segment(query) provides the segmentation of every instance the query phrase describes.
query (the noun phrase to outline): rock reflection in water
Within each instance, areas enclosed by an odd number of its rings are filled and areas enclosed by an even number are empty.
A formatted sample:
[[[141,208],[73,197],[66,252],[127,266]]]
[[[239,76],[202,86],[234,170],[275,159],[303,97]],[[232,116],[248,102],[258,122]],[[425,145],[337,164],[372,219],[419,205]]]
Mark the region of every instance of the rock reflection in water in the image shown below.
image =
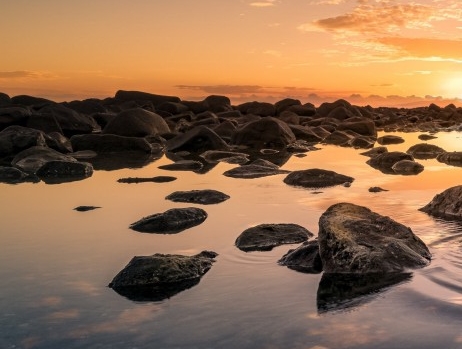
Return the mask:
[[[141,168],[159,159],[163,156],[163,152],[148,154],[142,152],[130,151],[125,152],[105,153],[98,154],[95,158],[86,159],[86,161],[91,163],[96,171],[97,170],[111,171],[129,168]]]
[[[342,311],[361,306],[369,302],[391,287],[405,282],[409,282],[412,278],[412,273],[367,274],[354,274],[324,273],[319,284],[317,294],[317,303],[318,313],[325,313],[335,311]]]

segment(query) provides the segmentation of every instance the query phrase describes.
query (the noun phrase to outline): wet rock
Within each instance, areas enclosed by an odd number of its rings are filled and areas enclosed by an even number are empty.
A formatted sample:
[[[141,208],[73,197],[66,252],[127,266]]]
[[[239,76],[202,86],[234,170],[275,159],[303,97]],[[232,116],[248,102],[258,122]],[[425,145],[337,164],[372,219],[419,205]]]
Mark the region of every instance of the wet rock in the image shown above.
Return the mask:
[[[134,108],[132,109],[124,110],[110,120],[103,130],[103,134],[113,134],[128,137],[143,137],[151,135],[155,135],[169,133],[170,129],[164,119],[159,115],[150,111],[140,108]]]
[[[436,159],[440,162],[449,165],[453,166],[462,167],[462,152],[446,152],[439,154]]]
[[[0,183],[15,184],[25,182],[29,175],[20,170],[16,168],[12,167],[0,166]]]
[[[412,155],[402,152],[394,151],[392,152],[387,152],[379,154],[370,158],[366,163],[372,167],[381,171],[386,174],[396,174],[394,170],[392,169],[393,165],[400,161],[404,160],[408,160],[413,161],[414,159]]]
[[[46,147],[46,137],[44,133],[38,130],[28,128],[14,125],[6,128],[0,132],[0,159],[8,156],[12,158],[14,155],[20,152],[33,146],[41,146]]]
[[[56,161],[77,162],[77,160],[71,156],[60,153],[54,150],[47,147],[39,146],[34,146],[22,151],[15,156],[12,161],[11,164],[22,171],[29,173],[34,173],[40,169],[43,165],[50,161]]]
[[[180,160],[173,163],[164,165],[158,166],[159,169],[174,171],[199,171],[203,168],[203,164],[201,162],[192,160]]]
[[[256,121],[250,122],[235,132],[231,140],[231,144],[248,146],[248,147],[256,149],[269,148],[284,148],[289,144],[295,141],[296,137],[287,124],[277,118],[271,117],[266,117]]]
[[[209,150],[222,150],[226,151],[229,150],[229,146],[224,140],[208,127],[204,126],[198,126],[167,141],[166,148],[169,152],[187,151],[196,153],[200,153]]]
[[[204,190],[178,191],[175,192],[165,197],[165,199],[175,202],[180,202],[200,204],[204,205],[217,204],[227,200],[231,197],[223,193],[215,190],[206,189]]]
[[[345,132],[336,130],[331,133],[331,134],[324,138],[323,143],[341,146],[348,146],[350,141],[354,138],[353,136]]]
[[[76,162],[55,160],[53,161],[48,161],[41,167],[37,170],[36,175],[46,183],[51,184],[55,184],[84,179],[90,177],[93,173],[93,168],[90,163],[82,162]]]
[[[238,152],[224,151],[217,151],[211,150],[205,152],[200,155],[204,160],[210,163],[214,163],[223,162],[234,164],[244,164],[249,162],[248,154]]]
[[[133,177],[122,178],[118,179],[119,184],[120,183],[142,183],[146,182],[163,183],[169,182],[173,181],[177,179],[176,177],[168,176],[156,176],[154,177],[147,178]]]
[[[98,153],[110,153],[117,152],[138,151],[144,153],[149,153],[159,151],[161,146],[156,147],[144,138],[136,137],[128,137],[110,134],[90,134],[86,135],[74,135],[70,140],[74,151],[92,150]]]
[[[440,147],[436,146],[436,145],[424,143],[420,143],[412,146],[405,152],[409,154],[410,154],[416,159],[431,159],[435,158],[440,154],[445,153],[446,151]]]
[[[56,132],[51,132],[47,134],[46,141],[47,146],[58,151],[62,153],[69,153],[73,152],[72,144],[71,143],[69,139],[60,133]]]
[[[349,130],[354,132],[360,135],[374,138],[374,141],[377,137],[377,132],[375,124],[372,120],[362,117],[353,117],[343,121],[338,127],[337,129],[341,131]]]
[[[282,265],[294,270],[306,273],[320,273],[322,270],[322,261],[319,254],[319,245],[317,239],[312,241],[306,241],[300,246],[298,248],[289,250],[278,262],[278,264]]]
[[[282,170],[276,165],[268,161],[264,160],[256,160],[249,164],[240,166],[226,171],[222,174],[225,176],[235,178],[250,179],[263,177],[275,175],[280,174],[286,174],[290,172],[286,170]]]
[[[300,186],[306,188],[314,188],[312,189],[321,188],[335,186],[353,182],[354,178],[347,176],[331,171],[320,169],[307,169],[309,170],[292,171],[289,175],[285,177],[284,182],[289,185],[296,186]]]
[[[253,251],[269,251],[278,246],[285,244],[292,244],[304,242],[314,235],[303,227],[296,224],[283,224],[261,224],[247,229],[239,235],[234,244],[241,250],[246,252]]]
[[[159,301],[170,297],[199,283],[202,276],[210,270],[218,254],[211,251],[203,251],[195,256],[189,256],[165,254],[155,254],[151,256],[135,256],[113,279],[108,286],[113,289],[118,293],[134,301]]]
[[[295,153],[300,152],[306,152],[320,150],[311,144],[313,143],[301,140],[296,140],[296,141],[290,144],[285,149],[289,152]]]
[[[289,126],[291,130],[294,134],[297,140],[303,140],[309,142],[316,143],[321,142],[328,134],[329,136],[329,132],[325,132],[327,133],[321,135],[313,131],[313,128],[299,125],[289,125]]]
[[[84,212],[94,210],[102,207],[96,206],[78,206],[73,209],[79,212]]]
[[[433,135],[427,134],[422,134],[418,136],[419,139],[424,141],[429,140],[435,139],[439,137]]]
[[[325,273],[387,273],[402,272],[410,268],[420,268],[428,265],[431,259],[431,255],[425,243],[414,234],[411,229],[389,218],[378,214],[365,207],[347,203],[340,203],[331,206],[321,216],[319,222],[319,232],[318,236],[320,253]]]
[[[371,187],[367,190],[370,192],[376,193],[385,191],[389,191],[380,187],[374,186],[376,187]]]
[[[205,221],[207,217],[207,213],[203,209],[192,207],[186,208],[178,208],[170,209],[162,213],[158,213],[145,217],[138,221],[131,224],[130,228],[136,231],[146,233],[169,234],[175,234],[187,229],[198,225]]]
[[[426,205],[418,210],[425,212],[430,215],[437,217],[457,220],[462,219],[462,185],[449,188],[438,194]]]
[[[424,170],[424,166],[412,160],[401,160],[397,162],[392,166],[392,170],[397,174],[406,175],[415,175],[420,173]]]
[[[394,135],[387,135],[377,138],[377,143],[381,145],[385,145],[396,144],[404,143],[405,141],[402,137]]]

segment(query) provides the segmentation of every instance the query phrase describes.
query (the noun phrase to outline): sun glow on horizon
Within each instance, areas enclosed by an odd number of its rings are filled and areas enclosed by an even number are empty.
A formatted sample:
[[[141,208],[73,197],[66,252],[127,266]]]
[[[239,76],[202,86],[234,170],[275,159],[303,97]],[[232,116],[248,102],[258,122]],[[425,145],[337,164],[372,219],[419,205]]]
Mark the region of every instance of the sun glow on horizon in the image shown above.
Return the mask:
[[[442,86],[443,92],[445,96],[456,98],[462,98],[462,74],[459,74],[459,75],[447,78],[443,83]]]

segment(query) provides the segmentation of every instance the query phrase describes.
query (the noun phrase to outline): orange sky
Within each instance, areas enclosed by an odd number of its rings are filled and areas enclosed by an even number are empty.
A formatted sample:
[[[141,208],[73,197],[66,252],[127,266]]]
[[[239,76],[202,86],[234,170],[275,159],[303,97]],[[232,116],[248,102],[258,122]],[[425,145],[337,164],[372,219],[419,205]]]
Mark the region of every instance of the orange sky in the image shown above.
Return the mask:
[[[326,99],[348,98],[354,104],[386,105],[416,103],[427,105],[430,101],[442,105],[454,102],[462,106],[462,0],[276,0],[81,0],[77,1],[57,0],[13,0],[2,1],[0,27],[2,50],[0,57],[0,90],[10,95],[27,94],[49,98],[57,101],[112,96],[118,89],[137,90],[178,96],[184,99],[198,99],[211,94],[229,95],[234,103],[255,100],[275,100],[290,97],[317,104]]]

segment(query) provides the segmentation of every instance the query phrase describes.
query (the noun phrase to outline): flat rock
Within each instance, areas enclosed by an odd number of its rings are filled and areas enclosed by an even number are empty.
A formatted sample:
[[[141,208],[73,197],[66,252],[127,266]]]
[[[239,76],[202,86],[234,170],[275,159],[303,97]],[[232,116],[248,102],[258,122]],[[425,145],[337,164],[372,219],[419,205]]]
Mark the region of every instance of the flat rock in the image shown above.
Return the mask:
[[[421,140],[427,141],[425,140],[430,140],[438,138],[439,137],[427,134],[422,134],[417,137]]]
[[[394,151],[392,152],[387,152],[371,157],[366,163],[372,167],[381,171],[386,174],[396,174],[396,172],[392,169],[393,165],[402,160],[408,160],[413,161],[414,159],[412,155],[402,152]]]
[[[285,177],[284,182],[289,185],[302,187],[307,188],[321,188],[334,186],[353,182],[354,178],[347,176],[331,171],[320,169],[307,169],[309,170],[292,171],[289,175]]]
[[[172,193],[168,195],[165,199],[175,202],[179,202],[192,203],[206,205],[213,204],[217,204],[227,200],[231,197],[217,190],[206,189],[204,190],[178,191]]]
[[[199,283],[202,276],[210,270],[218,254],[211,251],[203,251],[195,256],[188,256],[157,253],[151,256],[135,256],[113,279],[108,286],[121,295],[133,301],[159,301],[170,297]]]
[[[371,187],[367,190],[370,192],[376,193],[378,192],[389,191],[380,187],[374,186],[376,187]]]
[[[153,177],[146,178],[138,177],[130,177],[117,179],[119,183],[142,183],[146,182],[163,183],[175,181],[178,178],[171,176],[157,176]]]
[[[416,159],[431,159],[435,158],[440,154],[445,153],[446,151],[440,147],[432,144],[422,143],[411,146],[406,152],[406,153],[410,154]]]
[[[210,163],[227,162],[225,163],[243,164],[249,162],[248,154],[238,152],[226,151],[212,150],[208,150],[200,155],[204,160]]]
[[[377,143],[381,145],[400,144],[405,142],[405,141],[402,137],[394,135],[384,135],[386,136],[378,137],[377,139]]]
[[[392,166],[392,170],[397,174],[406,175],[416,175],[423,171],[424,170],[424,166],[412,160],[401,160],[397,162]]]
[[[76,159],[68,155],[63,154],[52,149],[47,147],[39,146],[34,146],[22,151],[15,156],[12,161],[11,164],[16,167],[25,172],[30,173],[35,173],[39,169],[46,163],[50,161],[58,161],[77,162]]]
[[[84,179],[90,177],[93,173],[93,168],[90,163],[74,161],[76,162],[55,160],[47,162],[41,167],[37,170],[36,175],[45,182],[51,184],[55,184],[79,180]]]
[[[425,212],[430,215],[442,218],[451,219],[457,220],[462,219],[462,185],[449,188],[442,192],[436,195],[428,204],[418,210]]]
[[[28,176],[29,175],[14,167],[0,166],[0,183],[15,184],[25,182]]]
[[[173,163],[164,165],[158,166],[159,169],[174,171],[198,171],[202,169],[203,168],[203,164],[201,162],[193,160],[180,160]]]
[[[275,164],[265,160],[259,159],[249,164],[240,166],[226,171],[222,174],[225,176],[235,178],[249,179],[258,178],[280,174],[285,174],[290,173],[290,171],[282,170]]]
[[[204,152],[208,150],[220,150],[225,151],[229,150],[229,146],[219,135],[209,128],[205,126],[197,126],[192,129],[173,138],[168,140],[166,146],[167,151],[173,152],[186,151],[197,153]]]
[[[131,224],[130,228],[136,231],[146,233],[169,234],[175,234],[187,229],[198,225],[205,221],[207,217],[207,213],[203,209],[192,207],[186,208],[176,208],[170,209],[162,213],[158,213],[145,217],[138,221]]]
[[[129,137],[111,134],[87,134],[83,135],[74,135],[70,140],[74,151],[82,151],[91,150],[100,153],[129,152],[137,151],[143,153],[151,153],[156,151],[160,151],[160,146],[156,146],[148,142],[145,138],[139,137]]]
[[[289,250],[278,262],[278,264],[282,265],[294,270],[306,273],[311,273],[316,274],[322,272],[322,261],[320,257],[319,250],[319,245],[317,240],[310,241],[306,241],[301,245],[295,249]]]
[[[309,231],[300,225],[294,224],[287,224],[284,223],[280,224],[261,224],[247,229],[236,239],[235,244],[240,250],[248,252],[251,251],[269,251],[278,246],[285,244],[291,244],[304,242],[314,235]]]
[[[453,166],[462,167],[462,152],[458,151],[454,151],[456,152],[445,152],[438,155],[436,159],[440,162],[449,165]]]
[[[365,207],[347,203],[341,203],[330,206],[320,217],[318,238],[320,255],[323,263],[324,273],[389,273],[402,272],[406,270],[424,267],[430,263],[431,255],[425,243],[413,233],[411,229],[387,217],[378,214]]]
[[[79,212],[84,212],[94,210],[102,207],[96,206],[88,206],[82,205],[84,206],[79,206],[74,208],[74,210],[78,211]]]
[[[367,151],[359,153],[362,155],[370,157],[374,157],[380,154],[382,154],[388,152],[388,151],[387,147],[383,146],[378,146],[380,147],[375,147]]]

